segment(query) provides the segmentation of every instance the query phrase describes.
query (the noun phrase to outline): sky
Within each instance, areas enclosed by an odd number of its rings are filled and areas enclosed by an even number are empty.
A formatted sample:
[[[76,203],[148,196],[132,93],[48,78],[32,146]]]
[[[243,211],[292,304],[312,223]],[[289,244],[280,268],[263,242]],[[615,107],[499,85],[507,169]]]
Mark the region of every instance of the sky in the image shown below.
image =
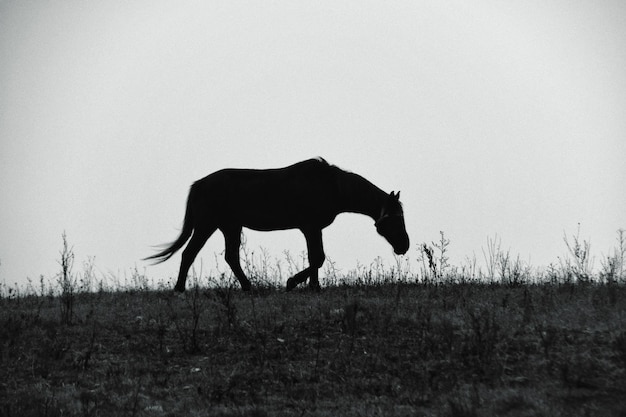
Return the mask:
[[[387,192],[400,191],[412,246],[406,257],[415,261],[420,243],[438,240],[440,230],[450,239],[449,253],[453,264],[475,256],[480,264],[488,237],[498,236],[506,250],[537,267],[554,263],[568,253],[562,236],[576,234],[590,241],[596,267],[615,245],[617,228],[626,228],[626,24],[625,1],[393,1],[162,1],[0,0],[0,282],[24,284],[27,278],[55,277],[64,231],[76,255],[75,271],[91,256],[98,276],[127,276],[134,267],[156,280],[176,276],[180,255],[156,267],[140,259],[154,253],[154,246],[175,240],[180,230],[190,183],[224,167],[272,168],[319,156],[342,168],[361,174]],[[324,233],[325,254],[344,272],[378,258],[393,265],[392,248],[377,234],[369,217],[344,213]],[[296,231],[262,233],[245,231],[250,248],[280,259],[285,249],[296,255],[305,250],[304,238]],[[200,255],[204,269],[210,269],[224,247],[219,231],[211,238]]]

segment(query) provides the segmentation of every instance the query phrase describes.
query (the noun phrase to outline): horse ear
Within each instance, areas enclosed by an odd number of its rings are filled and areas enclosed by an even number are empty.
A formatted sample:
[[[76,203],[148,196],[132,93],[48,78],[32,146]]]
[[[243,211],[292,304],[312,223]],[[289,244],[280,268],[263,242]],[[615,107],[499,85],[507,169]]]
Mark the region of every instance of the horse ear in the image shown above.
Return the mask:
[[[396,199],[399,200],[400,196],[400,192],[399,190],[396,194]]]
[[[392,191],[389,196],[393,198],[395,198],[395,193],[396,192]]]

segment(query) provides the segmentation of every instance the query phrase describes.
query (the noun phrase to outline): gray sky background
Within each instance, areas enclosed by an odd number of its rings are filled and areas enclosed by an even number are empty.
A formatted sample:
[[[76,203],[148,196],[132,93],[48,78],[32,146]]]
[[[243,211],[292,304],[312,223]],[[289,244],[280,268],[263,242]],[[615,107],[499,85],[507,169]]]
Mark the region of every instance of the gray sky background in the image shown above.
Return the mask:
[[[417,244],[438,239],[440,229],[451,239],[450,254],[456,264],[475,254],[480,262],[487,236],[500,235],[504,248],[537,266],[546,265],[566,253],[562,233],[573,234],[581,222],[581,238],[590,239],[596,262],[614,246],[617,228],[626,227],[626,24],[625,1],[397,1],[393,2],[351,1],[111,1],[0,0],[0,280],[8,284],[55,275],[63,230],[76,251],[78,269],[87,256],[94,256],[98,273],[122,276],[154,251],[150,246],[174,240],[181,228],[188,186],[195,180],[223,167],[278,167],[318,155],[339,166],[361,174],[385,190],[401,190],[412,247],[407,256],[417,258]],[[377,235],[369,217],[342,214],[325,232],[325,251],[345,271],[380,256],[392,264],[391,248]],[[246,233],[251,248],[262,246],[279,259],[284,248],[296,255],[306,247],[298,232]],[[214,265],[214,253],[223,250],[223,239],[218,232],[201,253],[205,270]],[[145,270],[150,277],[163,278],[177,273],[179,255],[165,264]]]

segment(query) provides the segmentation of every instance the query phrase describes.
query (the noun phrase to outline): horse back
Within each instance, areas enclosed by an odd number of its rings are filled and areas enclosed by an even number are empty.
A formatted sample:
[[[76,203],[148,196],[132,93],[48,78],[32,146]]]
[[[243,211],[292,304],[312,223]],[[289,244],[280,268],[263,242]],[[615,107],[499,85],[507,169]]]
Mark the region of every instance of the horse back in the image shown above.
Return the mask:
[[[271,230],[313,227],[324,227],[331,223],[339,212],[338,200],[339,196],[337,177],[341,171],[322,160],[312,159],[283,168],[271,169],[225,169],[214,173],[196,182],[191,189],[196,195],[196,199],[204,202],[202,210],[211,212],[219,219],[218,223],[231,223],[258,230]]]

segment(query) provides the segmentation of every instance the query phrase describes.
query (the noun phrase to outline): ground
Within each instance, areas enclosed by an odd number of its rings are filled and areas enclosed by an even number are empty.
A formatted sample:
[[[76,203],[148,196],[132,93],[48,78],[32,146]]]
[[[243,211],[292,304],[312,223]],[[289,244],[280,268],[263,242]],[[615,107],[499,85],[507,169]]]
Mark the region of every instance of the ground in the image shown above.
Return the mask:
[[[335,285],[319,293],[299,290],[289,293],[269,286],[246,294],[228,285],[210,289],[193,286],[180,298],[169,291],[123,290],[76,294],[69,298],[47,296],[5,297],[0,299],[0,415],[5,416],[362,416],[626,416],[626,287],[614,284],[532,284],[516,285],[465,283],[430,284],[390,283],[383,285]]]

